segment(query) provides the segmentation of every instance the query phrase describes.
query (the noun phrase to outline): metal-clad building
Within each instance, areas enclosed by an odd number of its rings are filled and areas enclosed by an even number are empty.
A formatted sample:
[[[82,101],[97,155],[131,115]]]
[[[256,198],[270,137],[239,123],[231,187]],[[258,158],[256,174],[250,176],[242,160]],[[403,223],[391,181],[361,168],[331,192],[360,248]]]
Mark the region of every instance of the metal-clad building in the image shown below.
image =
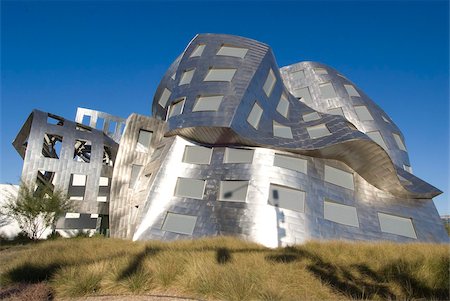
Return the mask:
[[[48,125],[44,119],[54,117],[35,110],[13,144],[25,159],[23,175],[25,179],[43,178],[66,190],[81,203],[82,212],[61,220],[61,228],[81,229],[90,220],[82,214],[106,215],[105,208],[109,207],[109,228],[111,236],[136,240],[159,239],[165,240],[218,235],[236,235],[272,247],[303,242],[309,239],[336,239],[446,242],[448,238],[432,200],[442,192],[413,175],[403,135],[388,115],[346,77],[330,67],[315,62],[302,62],[279,69],[269,46],[250,39],[228,35],[202,34],[195,37],[163,76],[154,97],[151,117],[131,114],[122,133],[123,119],[80,108],[75,124],[64,120],[63,125]],[[53,142],[65,136],[61,158],[45,158],[44,151],[53,154]],[[90,166],[83,151],[79,151],[82,162],[75,160],[77,149],[87,146],[76,142],[90,140]],[[103,205],[99,204],[101,176],[109,179]],[[111,127],[108,120],[100,131],[95,130],[97,118],[102,117],[117,123]],[[90,137],[84,137],[79,128],[89,129]],[[35,146],[24,149],[25,137]],[[82,126],[84,114],[89,114],[92,118]],[[104,166],[105,157],[112,159],[113,165]],[[110,153],[100,152],[110,147]],[[97,219],[95,228],[101,228]],[[75,174],[86,176],[73,178]]]

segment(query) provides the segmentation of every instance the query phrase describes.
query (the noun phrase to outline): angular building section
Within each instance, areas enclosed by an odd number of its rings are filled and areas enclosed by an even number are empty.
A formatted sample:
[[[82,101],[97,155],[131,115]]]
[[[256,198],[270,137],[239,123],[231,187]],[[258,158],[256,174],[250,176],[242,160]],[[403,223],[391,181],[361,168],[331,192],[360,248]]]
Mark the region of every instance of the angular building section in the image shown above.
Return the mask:
[[[104,233],[109,232],[109,213],[110,191],[114,162],[116,158],[118,145],[114,140],[102,131],[81,123],[74,122],[52,114],[34,110],[28,118],[13,143],[15,148],[24,160],[22,175],[22,181],[32,184],[36,183],[36,189],[46,186],[64,191],[74,201],[79,212],[69,212],[63,217],[58,220],[57,229],[64,235],[70,235],[81,230],[91,232],[96,231]],[[124,123],[123,119],[114,118],[115,122]],[[95,116],[103,114],[99,112],[87,110],[91,113],[95,112]],[[79,114],[85,109],[80,109],[76,115],[83,116]],[[106,126],[109,122],[109,118],[105,118]],[[119,134],[114,131],[113,136]]]
[[[24,179],[36,179],[36,174],[45,181],[68,191],[81,205],[81,215],[60,219],[62,229],[79,229],[87,225],[92,229],[103,229],[99,225],[109,218],[109,230],[112,237],[140,240],[169,240],[218,235],[235,235],[272,247],[303,242],[309,239],[379,240],[447,242],[448,238],[432,200],[442,192],[413,175],[403,135],[388,115],[355,85],[334,69],[319,63],[303,62],[279,69],[269,46],[253,40],[230,35],[198,34],[168,69],[157,89],[152,106],[152,116],[130,115],[122,134],[123,119],[95,111],[79,109],[75,123],[62,120],[62,125],[42,126],[41,119],[53,116],[35,110],[14,143],[19,153],[24,153]],[[64,144],[64,157],[56,157],[58,140]],[[85,214],[96,214],[104,218],[94,224]],[[33,141],[35,155],[29,153],[26,142]],[[99,131],[94,129],[101,117],[106,121]],[[31,135],[30,127],[39,128],[39,134]],[[89,131],[90,136],[82,136],[79,127]],[[97,199],[106,195],[105,207]],[[67,153],[68,144],[75,148],[75,152]],[[50,131],[64,126],[68,127],[66,131]],[[100,183],[109,183],[104,190],[100,190]],[[104,166],[108,157],[114,164]],[[83,115],[90,118],[83,126]]]

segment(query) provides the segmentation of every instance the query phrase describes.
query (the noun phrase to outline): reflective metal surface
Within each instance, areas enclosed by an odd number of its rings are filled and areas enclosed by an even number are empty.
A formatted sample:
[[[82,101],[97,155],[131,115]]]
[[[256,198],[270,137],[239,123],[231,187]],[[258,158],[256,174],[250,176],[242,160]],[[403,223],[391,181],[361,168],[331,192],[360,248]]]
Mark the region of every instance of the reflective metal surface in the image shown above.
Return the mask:
[[[303,62],[279,69],[269,46],[253,40],[229,35],[198,34],[169,68],[158,87],[152,105],[152,118],[133,114],[128,118],[119,146],[112,176],[109,211],[111,236],[136,240],[159,239],[168,240],[216,235],[236,235],[272,247],[302,242],[309,239],[332,239],[448,242],[448,238],[432,200],[440,191],[412,174],[403,136],[392,120],[362,91],[334,69],[317,63]],[[138,145],[140,131],[152,132],[148,146]],[[385,223],[402,223],[404,231],[395,233],[395,228],[380,224],[380,215]],[[29,131],[29,120],[22,131]],[[20,142],[15,147],[21,152]]]
[[[74,197],[78,212],[86,214],[99,214],[96,219],[99,226],[97,230],[101,231],[100,226],[103,220],[108,218],[109,212],[109,191],[118,144],[104,133],[88,126],[68,120],[58,116],[40,111],[34,110],[30,115],[12,144],[22,157],[24,161],[22,173],[22,181],[31,184],[36,183],[38,188],[43,185],[58,189],[67,193],[69,197]],[[72,175],[81,175],[86,176],[85,185],[77,187],[71,184]],[[92,229],[92,220],[88,225],[84,225],[80,220],[76,221],[72,220],[70,223],[82,229]],[[100,177],[109,178],[107,186],[100,186]],[[66,229],[64,216],[58,222],[57,227]],[[46,140],[46,136],[58,137],[53,142]],[[99,202],[99,196],[106,196],[106,202]]]

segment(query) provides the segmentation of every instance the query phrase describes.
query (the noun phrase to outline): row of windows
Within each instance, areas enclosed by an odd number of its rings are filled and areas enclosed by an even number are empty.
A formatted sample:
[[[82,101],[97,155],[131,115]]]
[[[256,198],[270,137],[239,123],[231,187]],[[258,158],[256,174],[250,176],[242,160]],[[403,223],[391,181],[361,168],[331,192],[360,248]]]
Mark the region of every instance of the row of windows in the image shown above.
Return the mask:
[[[325,181],[348,189],[354,190],[354,185],[353,174],[327,165],[325,165]],[[194,164],[210,164],[213,149],[199,146],[186,146],[183,156],[183,162]],[[275,154],[273,164],[275,166],[293,170],[307,174],[307,160],[282,154]],[[223,163],[252,163],[253,161],[254,150],[244,149],[226,148],[224,156]]]
[[[352,173],[329,166],[325,165],[325,176],[324,180],[327,182],[347,189],[354,190],[354,178]],[[214,149],[200,146],[186,146],[184,151],[182,160],[184,163],[197,164],[210,164],[213,152]],[[283,154],[274,154],[273,166],[284,168],[307,174],[307,160]],[[223,163],[245,163],[252,164],[254,155],[254,150],[248,149],[226,148],[224,154]],[[134,165],[133,163],[131,170],[129,188],[134,189],[137,182],[138,176],[142,168],[142,165]],[[198,192],[204,190],[199,186],[201,182],[197,182],[197,187],[194,182],[191,187],[196,187]],[[162,150],[162,147],[158,148]],[[205,182],[202,180],[197,180],[200,181]]]
[[[360,121],[370,121],[374,120],[372,115],[369,111],[366,106],[360,105],[353,107]],[[389,149],[388,148],[380,132],[378,131],[375,131],[366,133],[370,138],[376,142],[386,150]],[[393,133],[392,134],[397,145],[400,150],[407,151],[404,143],[399,134]],[[320,118],[319,114],[315,112],[303,115],[303,121],[309,121],[316,120]],[[337,108],[329,109],[327,113],[334,115],[339,115],[345,117],[342,108]],[[308,88],[301,88],[302,93],[297,93],[302,99],[306,94],[310,98],[309,92]],[[382,116],[382,118],[385,122],[390,123],[390,122],[386,117]],[[328,134],[326,131],[324,134]],[[302,95],[303,93],[308,93]]]
[[[324,98],[330,98],[335,97],[337,96],[334,88],[331,82],[327,82],[327,83],[320,84],[319,87]],[[344,83],[344,87],[350,97],[360,97],[360,95],[353,85],[345,84]],[[291,78],[297,81],[302,81],[306,79],[305,75],[304,70],[300,70],[291,73]],[[324,75],[329,73],[323,68],[314,68],[313,71],[318,75]]]
[[[81,213],[66,213],[65,216],[66,219],[76,219],[80,218]],[[99,215],[97,214],[90,214],[90,218],[94,218],[97,219]]]
[[[205,111],[216,111],[218,110],[223,99],[224,95],[207,95],[205,96],[198,96],[194,104],[192,112]],[[203,81],[231,81],[237,69],[225,69],[211,68],[208,73]],[[276,83],[276,76],[271,68],[263,86],[263,90],[269,98]],[[168,113],[167,119],[174,116],[181,114],[184,106],[185,98],[180,98],[172,103]],[[283,116],[287,117],[289,103],[285,95],[283,95],[277,108],[277,109]],[[179,85],[189,84],[193,76],[195,69],[194,69],[183,72]],[[169,98],[170,98],[171,92],[165,88],[160,98],[159,103],[161,106],[165,107]]]
[[[69,189],[70,199],[77,201],[83,201],[85,197],[87,179],[87,175],[81,174],[71,174],[70,186]],[[97,198],[97,202],[108,202],[108,189],[110,181],[109,177],[99,177],[99,192]]]
[[[302,81],[306,79],[305,75],[304,70],[299,70],[290,73],[291,78],[296,81]],[[314,68],[313,70],[315,74],[319,75],[323,75],[328,74],[327,70],[323,68]]]
[[[123,122],[114,121],[110,119],[106,119],[98,117],[96,121],[92,125],[93,128],[96,128],[102,131],[105,131],[109,134],[115,134],[118,132],[122,135],[125,125]],[[87,115],[83,115],[81,120],[82,124],[76,124],[76,129],[80,131],[91,132],[91,117],[93,116]],[[64,126],[64,119],[58,116],[48,113],[47,116],[47,123],[60,126]]]
[[[380,226],[381,232],[403,236],[415,239],[417,239],[416,232],[411,218],[402,217],[390,214],[378,212],[377,215]],[[359,228],[359,222],[357,212],[355,207],[341,204],[328,200],[324,200],[324,219],[340,224]],[[197,219],[197,216],[185,215],[171,212],[167,212],[161,230],[182,234],[192,235],[194,231]],[[278,198],[282,199],[294,197],[299,197],[291,192],[281,191],[277,195]],[[282,207],[277,205],[282,203],[277,198],[274,202],[274,198],[272,195],[269,199],[268,203],[275,206]],[[297,207],[302,206],[299,201],[297,203]]]
[[[217,51],[216,55],[221,56],[228,56],[235,57],[243,59],[247,53],[249,49],[228,45],[222,45],[220,49]],[[191,53],[190,57],[200,57],[202,54],[206,46],[205,44],[199,44],[199,46],[198,44],[192,53]]]
[[[366,106],[355,106],[354,108],[356,113],[358,117],[361,121],[367,121],[374,120],[372,116]],[[306,103],[312,102],[312,98],[308,86],[303,88],[297,89],[294,91],[294,95]],[[324,83],[319,86],[321,90],[322,96],[325,98],[332,98],[337,96],[333,87],[331,83]],[[347,91],[350,96],[360,96],[356,89],[351,85],[344,85]],[[342,108],[333,108],[328,110],[328,114],[339,115],[345,117]],[[382,115],[382,119],[387,123],[391,123],[386,117]]]
[[[227,82],[231,82],[237,70],[238,69],[232,68],[210,68],[208,72],[203,81],[212,81]],[[191,81],[194,75],[195,69],[191,69],[183,72],[178,86],[190,84]]]
[[[59,159],[61,155],[61,151],[62,147],[63,137],[59,135],[45,133],[44,136],[42,150],[41,152],[44,157],[50,158]],[[92,143],[88,140],[76,139],[74,145],[73,157],[74,161],[80,162],[89,163],[91,159],[92,149]],[[113,166],[112,153],[110,146],[104,146],[103,155],[103,159],[102,161],[103,165]]]

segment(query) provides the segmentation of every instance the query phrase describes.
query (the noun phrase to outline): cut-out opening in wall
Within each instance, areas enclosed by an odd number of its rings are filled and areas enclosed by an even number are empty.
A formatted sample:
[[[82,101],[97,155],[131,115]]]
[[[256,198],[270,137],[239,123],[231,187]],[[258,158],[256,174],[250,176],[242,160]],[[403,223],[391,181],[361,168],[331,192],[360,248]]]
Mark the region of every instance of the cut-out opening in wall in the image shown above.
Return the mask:
[[[64,124],[64,119],[52,114],[48,113],[47,119],[47,123],[56,125],[61,126],[65,125]]]
[[[109,121],[108,128],[108,133],[110,134],[114,134],[116,130],[116,128],[117,122],[113,121]]]
[[[101,131],[103,131],[104,127],[104,119],[99,117],[98,116],[96,123],[95,127],[97,127],[95,128]]]
[[[59,159],[61,154],[62,145],[62,141],[63,137],[58,135],[50,134],[46,133],[44,136],[43,146],[42,150],[42,154],[44,157],[51,158]]]
[[[54,190],[55,176],[55,172],[42,170],[38,170],[36,181],[35,189],[35,193],[38,193],[46,191],[52,191]]]
[[[102,161],[103,165],[111,166],[115,166],[114,165],[113,157],[112,148],[108,146],[104,146],[103,155],[103,159]]]
[[[91,116],[89,115],[83,115],[82,120],[82,124],[88,126],[90,126]]]
[[[68,195],[70,199],[76,201],[80,201],[84,200],[85,196],[87,180],[87,175],[83,174],[71,174],[70,179],[70,183],[68,191]]]
[[[92,146],[90,141],[86,140],[76,139],[74,147],[74,150],[73,159],[78,162],[82,162],[89,163],[91,159],[91,152]]]
[[[122,135],[124,131],[125,127],[125,124],[124,123],[120,123],[119,130],[120,134]]]

